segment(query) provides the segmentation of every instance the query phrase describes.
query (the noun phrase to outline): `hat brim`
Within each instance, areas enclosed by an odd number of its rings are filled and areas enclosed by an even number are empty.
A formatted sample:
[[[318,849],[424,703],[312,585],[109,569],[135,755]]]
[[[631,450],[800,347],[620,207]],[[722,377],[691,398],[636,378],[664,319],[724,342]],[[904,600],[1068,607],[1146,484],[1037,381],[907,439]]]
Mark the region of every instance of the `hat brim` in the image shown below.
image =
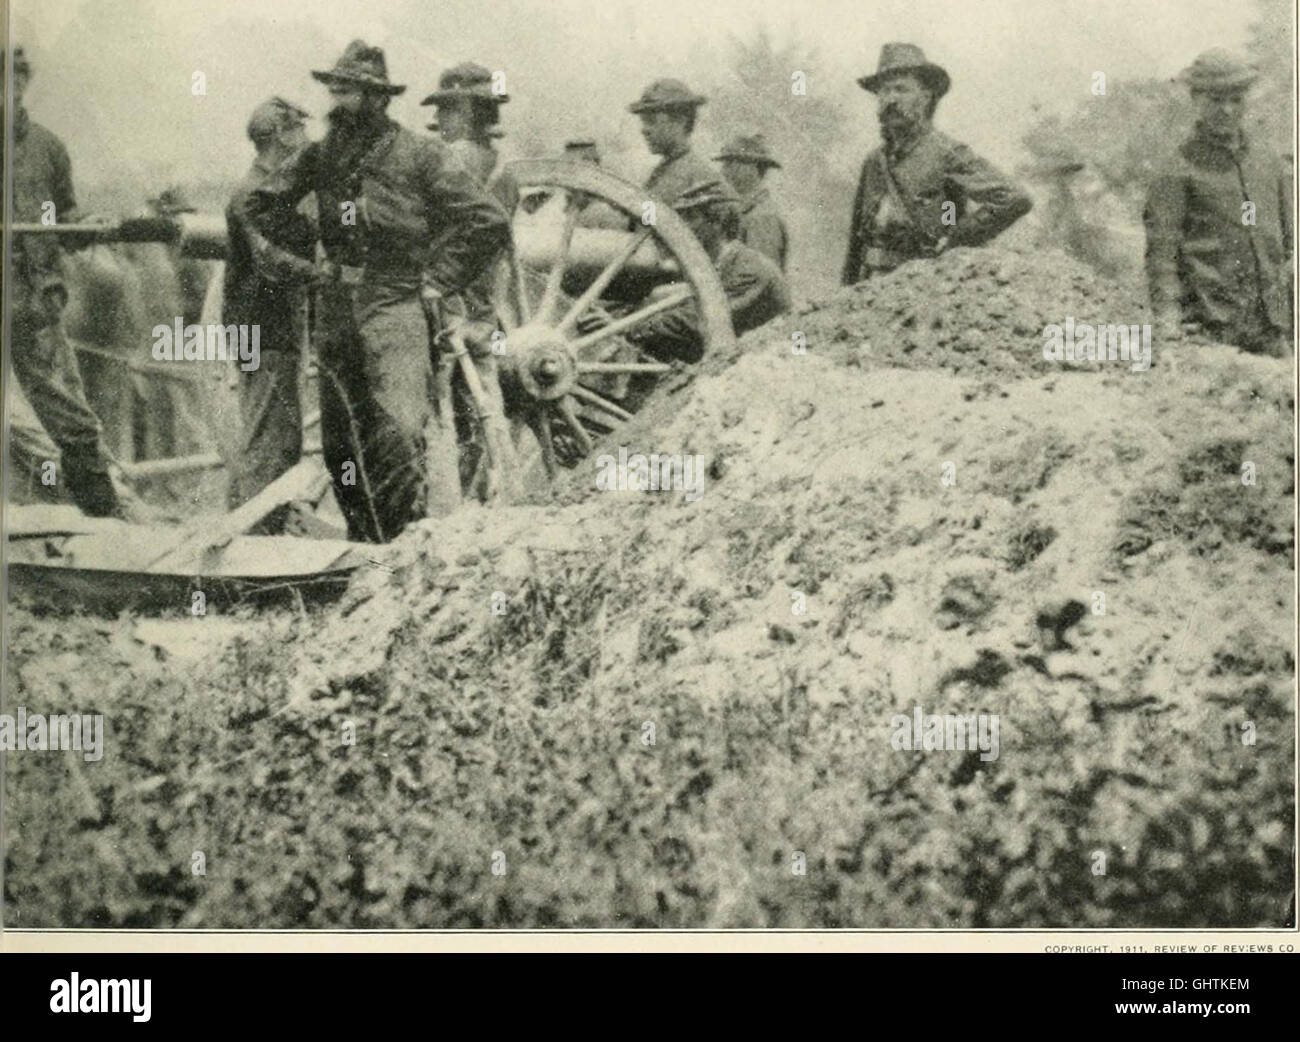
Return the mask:
[[[441,104],[459,99],[468,99],[497,104],[507,103],[510,99],[508,94],[485,94],[477,92],[463,91],[449,89],[437,91],[429,95],[419,103],[423,106]]]
[[[327,85],[336,84],[346,84],[374,90],[391,95],[399,95],[405,92],[407,86],[388,83],[367,77],[356,76],[329,71],[314,70],[311,74],[314,79]]]
[[[950,89],[951,81],[947,72],[943,68],[932,63],[894,67],[882,72],[859,78],[856,82],[866,91],[876,93],[880,85],[887,80],[903,73],[918,76],[926,86],[934,91],[936,98],[944,96]]]
[[[715,162],[732,161],[747,162],[755,165],[778,169],[782,167],[781,163],[773,158],[756,154],[732,152],[724,152],[713,157]]]
[[[708,102],[706,97],[697,96],[691,99],[671,102],[646,102],[640,101],[634,102],[628,106],[628,112],[635,114],[645,114],[662,111],[676,111],[699,108]]]
[[[1258,74],[1245,73],[1238,76],[1210,79],[1200,78],[1185,71],[1178,79],[1191,90],[1213,93],[1234,93],[1246,91],[1258,81]]]

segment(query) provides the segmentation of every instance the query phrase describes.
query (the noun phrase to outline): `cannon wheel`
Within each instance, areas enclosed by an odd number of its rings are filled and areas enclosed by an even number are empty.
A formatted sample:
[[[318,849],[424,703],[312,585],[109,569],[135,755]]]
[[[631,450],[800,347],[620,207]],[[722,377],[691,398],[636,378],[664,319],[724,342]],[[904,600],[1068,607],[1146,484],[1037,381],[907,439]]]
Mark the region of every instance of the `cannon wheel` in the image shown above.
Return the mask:
[[[482,458],[499,461],[514,469],[517,488],[530,453],[519,436],[523,427],[532,431],[546,476],[553,478],[562,462],[573,464],[591,452],[597,439],[632,417],[628,410],[596,389],[602,380],[623,375],[658,378],[674,368],[650,359],[607,361],[624,343],[618,336],[660,312],[686,301],[695,301],[706,351],[724,350],[735,344],[729,307],[712,262],[687,225],[661,201],[656,200],[654,224],[642,225],[643,208],[650,199],[646,191],[593,165],[562,160],[521,160],[507,165],[523,196],[540,189],[564,197],[564,218],[541,268],[521,259],[518,251],[511,251],[506,297],[499,308],[505,347],[497,362],[516,425],[507,463],[503,451],[504,432],[483,431],[489,448]],[[638,231],[614,237],[617,246],[571,300],[561,291],[574,271],[572,252],[580,211],[574,196],[608,204],[637,224]],[[636,303],[630,312],[593,328],[589,321],[604,293],[637,256],[642,267],[650,243],[658,244],[660,285],[652,300]],[[503,488],[499,479],[486,478],[483,487]],[[557,442],[568,451],[557,454]]]

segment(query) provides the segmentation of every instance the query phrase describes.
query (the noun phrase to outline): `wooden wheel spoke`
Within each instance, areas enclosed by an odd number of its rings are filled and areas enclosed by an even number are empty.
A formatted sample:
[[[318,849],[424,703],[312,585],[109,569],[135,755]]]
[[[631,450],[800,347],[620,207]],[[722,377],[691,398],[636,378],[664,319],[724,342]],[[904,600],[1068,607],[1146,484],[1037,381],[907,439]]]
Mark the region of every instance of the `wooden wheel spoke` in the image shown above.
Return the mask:
[[[652,233],[651,226],[647,226],[630,238],[618,255],[607,265],[574,303],[559,323],[558,328],[561,332],[568,333],[574,329],[581,316],[599,297]]]
[[[557,401],[556,407],[577,442],[582,455],[587,455],[592,451],[593,445],[592,440],[575,412],[572,397],[566,396]],[[581,389],[575,387],[575,391]]]
[[[574,341],[571,346],[574,351],[578,352],[609,337],[619,334],[662,312],[678,306],[692,299],[693,291],[687,287],[680,291],[668,295],[641,309],[614,321]]]
[[[648,373],[653,374],[665,374],[672,371],[672,366],[657,362],[577,362],[577,371],[579,375]]]
[[[600,394],[580,384],[572,387],[570,394],[605,411],[619,420],[626,421],[632,419],[632,414]]]
[[[580,210],[571,205],[566,207],[565,219],[557,256],[549,271],[542,298],[535,315],[544,322],[550,322],[558,308],[563,278],[567,268],[573,236]]]

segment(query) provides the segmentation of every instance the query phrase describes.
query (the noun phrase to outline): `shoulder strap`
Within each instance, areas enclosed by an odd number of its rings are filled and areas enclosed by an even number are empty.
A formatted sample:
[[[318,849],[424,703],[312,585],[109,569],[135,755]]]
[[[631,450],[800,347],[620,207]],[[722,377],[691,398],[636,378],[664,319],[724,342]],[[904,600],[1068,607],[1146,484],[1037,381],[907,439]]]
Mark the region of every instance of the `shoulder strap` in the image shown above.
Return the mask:
[[[908,204],[896,181],[893,171],[888,161],[883,146],[879,153],[879,164],[883,174],[886,191],[893,205],[898,211],[914,229],[928,238],[933,238],[925,230]]]

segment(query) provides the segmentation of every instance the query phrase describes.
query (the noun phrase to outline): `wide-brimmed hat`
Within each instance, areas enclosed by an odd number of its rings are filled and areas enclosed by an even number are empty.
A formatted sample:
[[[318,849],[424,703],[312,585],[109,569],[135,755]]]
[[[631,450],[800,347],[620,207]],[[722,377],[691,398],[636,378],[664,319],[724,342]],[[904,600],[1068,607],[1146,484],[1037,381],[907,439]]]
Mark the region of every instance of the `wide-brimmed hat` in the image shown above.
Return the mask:
[[[350,42],[332,69],[312,71],[312,77],[325,84],[338,83],[351,83],[392,95],[397,95],[405,92],[406,86],[389,82],[383,50],[369,45],[358,39]]]
[[[643,92],[640,98],[628,106],[628,111],[635,114],[697,108],[707,103],[707,97],[696,94],[680,80],[672,79],[661,79],[650,84]]]
[[[255,142],[269,137],[280,130],[304,124],[309,114],[300,107],[278,96],[273,96],[256,107],[250,117],[247,127],[247,136]]]
[[[713,158],[717,161],[731,160],[752,163],[761,167],[781,168],[781,164],[772,156],[770,148],[763,135],[757,134],[738,136],[727,142],[719,154]]]
[[[157,197],[148,199],[147,202],[159,212],[165,214],[192,213],[198,212],[196,207],[192,205],[183,188],[177,185],[166,187]]]
[[[1215,91],[1231,91],[1246,90],[1258,77],[1258,72],[1252,64],[1221,48],[1214,48],[1199,55],[1192,64],[1180,74],[1179,79],[1192,90]]]
[[[493,93],[493,74],[488,68],[473,62],[466,62],[444,71],[439,80],[439,89],[422,100],[421,105],[436,105],[460,98],[503,104],[509,101],[508,93]]]
[[[896,74],[909,73],[916,75],[935,95],[936,99],[946,94],[950,87],[950,77],[944,68],[928,61],[920,47],[907,43],[887,43],[882,48],[876,73],[859,78],[857,82],[863,89],[874,93],[885,79]]]

